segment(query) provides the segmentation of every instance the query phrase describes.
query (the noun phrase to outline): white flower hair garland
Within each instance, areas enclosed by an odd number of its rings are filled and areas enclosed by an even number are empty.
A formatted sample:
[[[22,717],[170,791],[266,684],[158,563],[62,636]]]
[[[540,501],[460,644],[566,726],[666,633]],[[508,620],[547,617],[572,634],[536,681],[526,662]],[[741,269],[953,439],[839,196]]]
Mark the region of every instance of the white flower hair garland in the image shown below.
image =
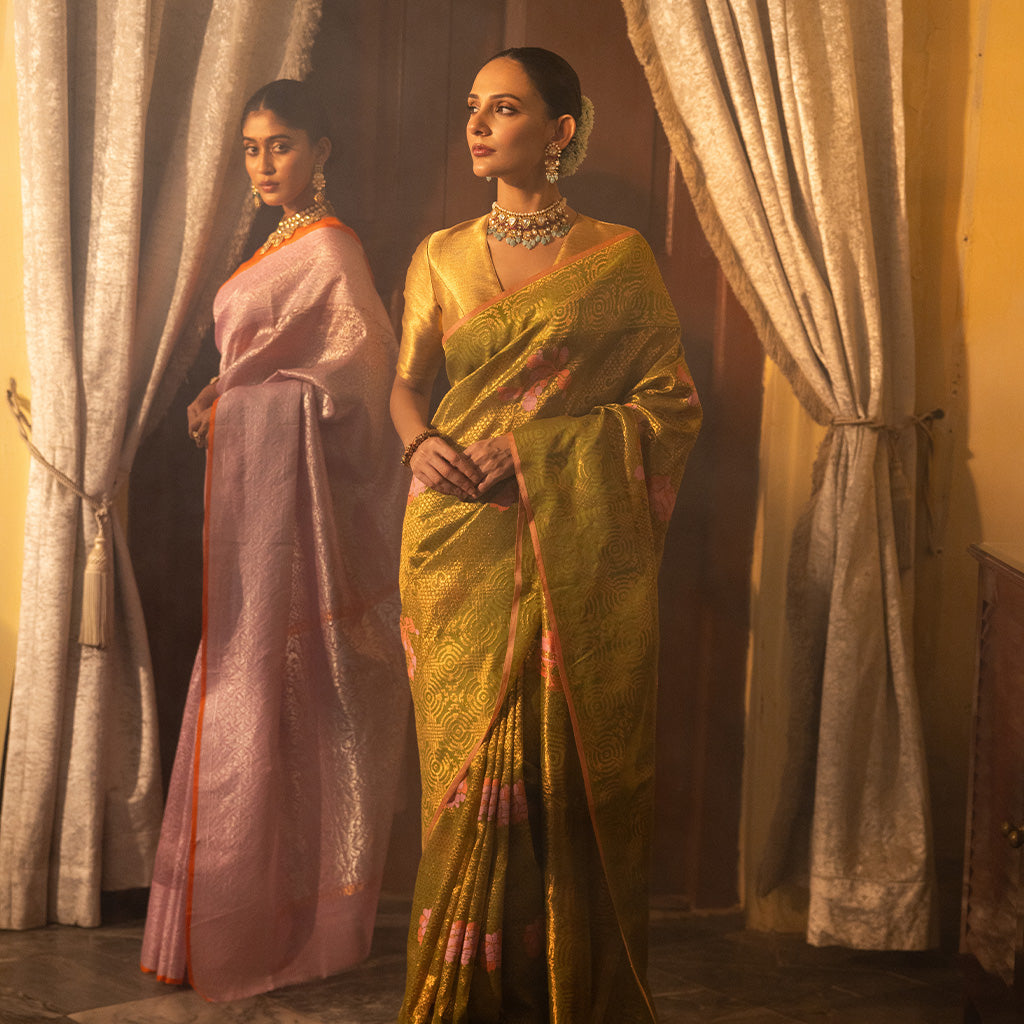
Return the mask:
[[[576,130],[571,140],[562,151],[559,167],[559,177],[566,177],[572,175],[578,168],[586,156],[589,138],[594,125],[595,116],[594,105],[588,96],[582,96],[581,114],[576,124]]]

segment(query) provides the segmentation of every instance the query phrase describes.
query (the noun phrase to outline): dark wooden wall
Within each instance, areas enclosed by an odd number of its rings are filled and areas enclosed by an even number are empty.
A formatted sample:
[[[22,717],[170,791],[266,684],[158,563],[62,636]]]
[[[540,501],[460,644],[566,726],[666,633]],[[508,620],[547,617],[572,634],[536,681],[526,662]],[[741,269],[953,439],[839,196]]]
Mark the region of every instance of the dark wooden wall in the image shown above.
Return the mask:
[[[340,216],[362,236],[381,294],[397,319],[405,270],[414,247],[427,232],[485,212],[494,188],[472,176],[464,138],[465,98],[479,64],[506,45],[543,45],[562,53],[576,68],[596,108],[596,126],[583,169],[562,184],[572,206],[598,218],[630,224],[643,232],[657,254],[683,324],[684,345],[705,409],[705,425],[687,472],[669,534],[661,578],[662,640],[653,889],[700,908],[736,905],[750,565],[755,509],[762,356],[750,325],[728,289],[701,233],[658,121],[644,76],[631,49],[619,0],[560,0],[559,4],[505,0],[326,0],[311,72],[330,103],[335,151],[328,168],[329,187]],[[132,485],[132,540],[150,631],[161,706],[162,747],[168,775],[198,631],[202,460],[183,431],[184,404],[216,369],[212,344],[206,348],[176,404],[140,454]],[[418,785],[412,746],[404,784],[405,807],[397,820],[386,882],[393,890],[409,890],[418,853]]]

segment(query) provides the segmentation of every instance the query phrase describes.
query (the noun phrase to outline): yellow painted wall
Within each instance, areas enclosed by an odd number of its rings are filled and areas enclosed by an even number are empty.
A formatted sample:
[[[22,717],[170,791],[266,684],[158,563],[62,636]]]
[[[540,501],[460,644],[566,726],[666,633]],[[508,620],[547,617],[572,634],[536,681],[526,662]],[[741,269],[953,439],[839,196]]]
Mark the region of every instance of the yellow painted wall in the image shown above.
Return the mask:
[[[973,541],[1024,543],[1024,267],[1024,118],[1020,101],[1024,93],[1024,5],[1017,0],[905,0],[905,91],[907,131],[907,185],[917,352],[918,411],[942,407],[947,415],[938,425],[932,471],[939,552],[928,551],[924,512],[920,513],[916,595],[915,658],[930,776],[944,942],[955,941],[963,847],[968,747],[974,666],[977,565],[966,552]],[[809,489],[809,469],[818,435],[776,372],[767,370],[761,453],[761,507],[754,569],[744,828],[748,919],[754,928],[801,929],[802,893],[790,890],[759,901],[752,888],[785,750],[785,630],[781,607],[790,530]]]
[[[908,169],[915,313],[917,319],[919,408],[942,406],[950,413],[938,435],[935,474],[940,554],[921,552],[918,566],[916,653],[931,774],[937,853],[942,858],[958,861],[962,853],[971,699],[974,670],[977,565],[965,550],[973,541],[1024,543],[1024,403],[1021,396],[1024,367],[1024,178],[1024,66],[1019,53],[1024,40],[1024,6],[1017,0],[956,0],[940,5],[923,0],[906,0],[908,30],[906,91],[911,158]]]
[[[27,394],[29,381],[25,345],[22,300],[22,240],[13,44],[13,14],[11,0],[0,0],[0,137],[6,141],[0,149],[0,180],[8,183],[4,201],[0,206],[0,306],[0,383],[5,391],[10,377],[16,377],[22,394]],[[0,590],[0,744],[5,733],[14,666],[20,592],[23,532],[28,471],[28,454],[4,402],[0,415]]]

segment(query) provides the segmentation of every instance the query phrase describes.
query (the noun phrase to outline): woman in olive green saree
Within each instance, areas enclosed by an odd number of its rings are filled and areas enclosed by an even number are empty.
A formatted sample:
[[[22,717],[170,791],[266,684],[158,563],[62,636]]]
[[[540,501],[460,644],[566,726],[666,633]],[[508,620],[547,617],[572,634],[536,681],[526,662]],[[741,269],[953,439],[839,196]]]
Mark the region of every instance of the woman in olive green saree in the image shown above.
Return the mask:
[[[432,235],[416,250],[407,281],[403,339],[391,410],[413,472],[403,538],[401,627],[414,699],[423,786],[423,853],[415,890],[403,1022],[652,1022],[654,1012],[646,982],[647,876],[652,803],[658,618],[656,581],[663,540],[685,461],[699,429],[700,409],[680,346],[678,321],[649,248],[636,231],[567,212],[543,166],[545,146],[560,151],[563,174],[578,162],[589,111],[578,95],[561,104],[551,69],[569,68],[556,55],[530,48],[507,52],[485,65],[474,84],[467,130],[476,173],[499,178],[499,202],[525,212],[556,204],[539,226],[536,216],[513,221],[501,211]],[[442,359],[452,386],[429,425],[428,396]],[[516,251],[509,242],[539,238],[539,244]]]

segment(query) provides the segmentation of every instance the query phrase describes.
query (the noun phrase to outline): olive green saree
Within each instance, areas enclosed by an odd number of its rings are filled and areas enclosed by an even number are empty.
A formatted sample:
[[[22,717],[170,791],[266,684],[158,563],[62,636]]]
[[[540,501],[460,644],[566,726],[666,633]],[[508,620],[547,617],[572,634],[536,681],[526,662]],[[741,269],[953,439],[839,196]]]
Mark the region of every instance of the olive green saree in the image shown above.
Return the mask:
[[[580,217],[552,270],[446,324],[478,285],[465,272],[487,260],[482,221],[439,232],[420,247],[409,276],[406,326],[435,322],[443,329],[445,365],[452,385],[433,423],[460,447],[483,437],[512,432],[516,484],[478,502],[461,502],[413,484],[405,520],[402,567],[402,631],[414,699],[422,775],[424,848],[415,894],[403,1021],[620,1022],[655,1019],[646,982],[647,882],[653,783],[658,614],[656,581],[663,540],[685,461],[699,430],[700,408],[680,347],[678,321],[649,248],[636,232]]]

